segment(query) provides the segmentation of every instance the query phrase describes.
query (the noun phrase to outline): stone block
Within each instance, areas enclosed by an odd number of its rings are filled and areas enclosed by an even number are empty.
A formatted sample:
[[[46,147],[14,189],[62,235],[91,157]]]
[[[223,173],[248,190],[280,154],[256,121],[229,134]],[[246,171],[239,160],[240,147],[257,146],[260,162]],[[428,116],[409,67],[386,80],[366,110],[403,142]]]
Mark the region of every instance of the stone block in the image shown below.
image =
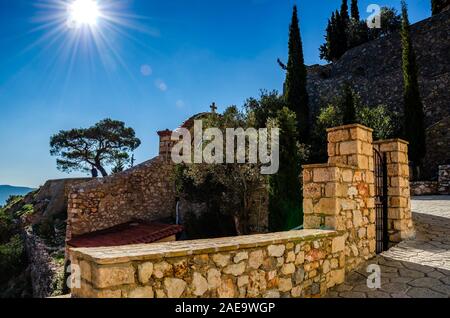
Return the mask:
[[[320,198],[322,195],[322,187],[320,184],[316,183],[309,183],[304,185],[303,190],[304,198],[307,199],[313,199]]]
[[[215,289],[219,287],[221,283],[221,275],[220,271],[214,268],[212,268],[208,270],[207,275],[208,287],[211,291],[211,289]]]
[[[309,215],[305,215],[304,222],[304,228],[307,229],[319,229],[321,226],[321,217],[319,216]]]
[[[186,282],[180,279],[176,278],[170,278],[170,277],[164,279],[164,286],[167,291],[167,294],[168,298],[180,298],[183,294],[186,288]]]
[[[333,143],[349,140],[350,136],[348,129],[343,129],[341,130],[337,130],[329,132],[328,133],[328,142]]]
[[[214,254],[213,256],[213,260],[216,264],[217,265],[221,267],[225,267],[230,261],[231,256],[228,254]]]
[[[153,263],[149,262],[147,262],[138,265],[138,273],[139,281],[144,284],[147,284],[149,280],[153,273]]]
[[[373,156],[373,145],[370,143],[366,142],[362,142],[361,145],[361,154],[365,155],[369,157]]]
[[[230,278],[228,279],[223,280],[220,286],[217,291],[219,298],[234,298],[236,293],[234,284],[232,279]]]
[[[278,288],[280,292],[289,292],[292,288],[292,280],[289,278],[280,278],[278,284]]]
[[[134,267],[130,264],[122,264],[124,265],[104,266],[98,266],[92,268],[92,280],[95,287],[100,288],[105,288],[123,285],[131,284],[135,284],[135,278],[134,276],[135,272]]]
[[[233,260],[234,260],[234,263],[239,263],[244,260],[247,260],[249,257],[248,252],[240,252],[236,254]]]
[[[208,289],[208,282],[200,273],[196,272],[193,274],[192,287],[192,291],[194,295],[199,296],[203,296]]]
[[[345,250],[345,238],[344,236],[341,236],[333,238],[332,243],[332,254],[337,253]]]
[[[345,279],[345,270],[343,269],[335,269],[337,270],[332,270],[330,273],[330,278],[329,285],[327,286],[331,287],[340,284],[344,283]]]
[[[250,252],[249,257],[248,263],[249,267],[255,269],[259,269],[262,265],[264,261],[264,255],[262,250],[258,250]]]
[[[288,263],[283,265],[281,271],[283,274],[284,275],[290,275],[294,273],[295,271],[295,265],[292,263]]]
[[[323,198],[319,200],[319,201],[314,207],[314,213],[324,214],[329,215],[336,215],[339,211],[340,206],[339,208],[338,200],[335,198]]]
[[[272,257],[280,257],[284,255],[285,249],[285,245],[272,245],[268,246],[268,255]]]
[[[164,261],[154,264],[153,270],[153,274],[155,277],[160,279],[167,276],[172,276],[173,266],[170,264]]]
[[[243,274],[246,268],[246,263],[244,262],[242,262],[238,264],[234,264],[226,266],[223,270],[223,273],[235,276],[239,276],[239,275]]]
[[[84,260],[79,261],[79,265],[81,273],[81,277],[87,281],[90,282],[92,281],[91,276],[91,266],[89,262]]]
[[[313,212],[313,200],[311,199],[304,199],[303,202],[303,213],[306,214],[312,214]]]
[[[349,169],[343,169],[341,173],[342,175],[342,181],[349,183],[351,183],[353,180],[353,170]]]
[[[339,151],[340,155],[351,155],[355,154],[360,153],[361,146],[361,142],[357,140],[353,140],[351,141],[341,142],[339,145]]]
[[[331,180],[330,169],[328,168],[315,168],[314,171],[313,181],[317,183],[323,182],[327,182]]]
[[[144,286],[146,287],[138,287],[132,290],[128,293],[128,298],[154,298],[154,293],[152,288],[148,286]]]

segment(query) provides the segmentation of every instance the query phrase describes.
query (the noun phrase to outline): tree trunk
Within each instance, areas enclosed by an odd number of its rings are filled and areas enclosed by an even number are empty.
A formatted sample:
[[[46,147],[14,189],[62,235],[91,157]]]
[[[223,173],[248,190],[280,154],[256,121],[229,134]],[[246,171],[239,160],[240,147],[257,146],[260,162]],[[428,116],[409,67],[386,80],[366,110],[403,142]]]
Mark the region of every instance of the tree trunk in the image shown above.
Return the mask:
[[[242,236],[243,234],[241,230],[240,219],[239,221],[239,216],[240,215],[236,214],[233,216],[235,227],[235,228],[237,236]]]
[[[100,171],[103,177],[107,177],[108,175],[108,174],[105,169],[100,165],[102,164],[96,164],[96,168]]]

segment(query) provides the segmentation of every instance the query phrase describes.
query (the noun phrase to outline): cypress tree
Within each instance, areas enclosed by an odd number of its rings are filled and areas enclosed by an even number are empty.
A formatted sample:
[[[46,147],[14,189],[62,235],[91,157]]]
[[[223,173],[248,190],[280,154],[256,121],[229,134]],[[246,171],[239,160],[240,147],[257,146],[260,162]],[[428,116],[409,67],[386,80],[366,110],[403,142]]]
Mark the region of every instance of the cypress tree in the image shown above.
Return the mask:
[[[343,123],[344,125],[357,123],[355,104],[355,102],[353,92],[349,84],[345,82],[343,89],[342,97],[342,101]]]
[[[344,26],[347,26],[350,20],[350,18],[348,10],[348,1],[346,0],[342,0],[341,8],[340,11],[340,15],[344,24]]]
[[[360,15],[358,5],[358,1],[356,0],[352,0],[351,3],[351,17],[356,21],[360,21]]]
[[[402,24],[401,33],[402,55],[402,64],[404,83],[404,138],[410,142],[409,149],[409,157],[414,166],[415,178],[420,178],[420,168],[426,152],[424,114],[423,106],[419,90],[418,77],[418,71],[415,52],[412,43],[410,32],[410,25],[406,3],[402,0]]]
[[[347,46],[348,41],[347,32],[347,30],[348,24],[344,15],[344,17],[338,12],[340,11],[336,11],[335,16],[335,34],[333,37],[334,45],[335,49],[335,53],[333,54],[336,59],[338,59],[346,52],[348,47]]]
[[[304,61],[303,51],[296,6],[294,6],[291,24],[290,23],[289,40],[289,56],[287,66],[287,72],[285,84],[285,97],[288,108],[296,114],[298,131],[298,141],[301,143],[308,143],[310,135],[309,130],[309,111],[307,87],[307,73]]]
[[[450,6],[450,0],[432,0],[431,2],[432,10],[432,14],[435,15],[441,13],[444,9],[445,8]]]
[[[280,128],[280,138],[279,143],[280,147],[279,160],[280,165],[277,173],[269,176],[269,230],[273,232],[291,230],[303,223],[302,216],[302,196],[300,179],[301,167],[301,160],[297,146],[297,123],[294,112],[285,107],[277,112],[275,119],[276,127]]]

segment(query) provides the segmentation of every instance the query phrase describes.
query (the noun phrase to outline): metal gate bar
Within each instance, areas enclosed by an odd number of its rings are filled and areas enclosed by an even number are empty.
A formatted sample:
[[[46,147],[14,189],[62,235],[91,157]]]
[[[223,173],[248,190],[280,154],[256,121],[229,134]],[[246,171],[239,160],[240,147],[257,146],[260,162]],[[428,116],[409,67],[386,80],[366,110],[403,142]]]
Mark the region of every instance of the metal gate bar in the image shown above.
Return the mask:
[[[376,221],[376,252],[377,254],[381,253],[387,249],[389,240],[388,233],[388,213],[387,172],[386,155],[385,153],[381,154],[376,150],[374,148],[375,176],[375,199]]]

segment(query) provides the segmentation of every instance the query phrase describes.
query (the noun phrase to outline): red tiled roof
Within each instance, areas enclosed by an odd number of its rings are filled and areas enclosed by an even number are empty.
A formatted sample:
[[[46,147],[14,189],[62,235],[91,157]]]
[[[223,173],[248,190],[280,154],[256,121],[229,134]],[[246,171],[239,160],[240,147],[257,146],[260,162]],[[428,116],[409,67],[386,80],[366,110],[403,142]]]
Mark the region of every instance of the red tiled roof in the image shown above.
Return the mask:
[[[80,248],[93,247],[103,247],[120,246],[138,244],[146,244],[156,242],[179,233],[183,231],[183,227],[179,225],[174,225],[158,223],[148,223],[140,221],[135,221],[116,226],[108,229],[85,234],[74,238],[67,243],[72,247]]]

